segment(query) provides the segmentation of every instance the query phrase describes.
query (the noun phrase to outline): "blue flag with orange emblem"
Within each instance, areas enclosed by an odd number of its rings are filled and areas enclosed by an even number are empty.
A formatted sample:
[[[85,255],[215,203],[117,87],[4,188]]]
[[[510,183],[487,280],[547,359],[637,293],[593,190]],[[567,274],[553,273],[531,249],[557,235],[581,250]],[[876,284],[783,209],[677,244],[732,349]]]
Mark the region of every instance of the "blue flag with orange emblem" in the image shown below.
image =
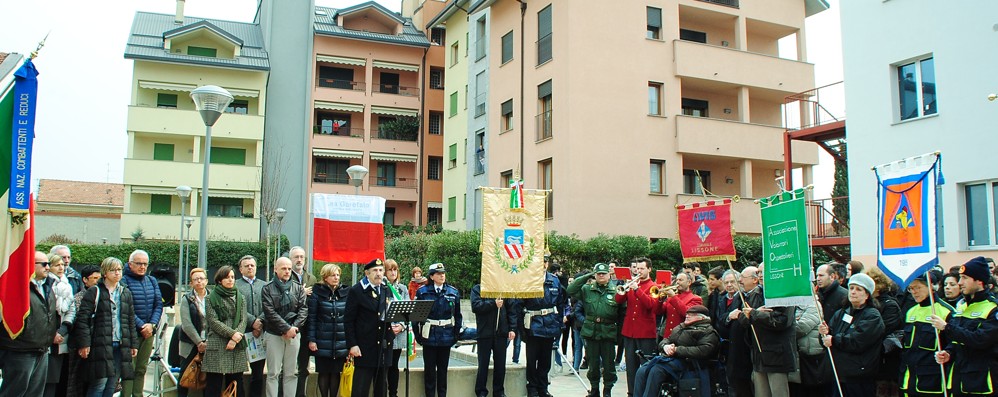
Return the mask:
[[[942,184],[942,174],[940,170],[941,158],[939,153],[930,153],[874,167],[878,182],[878,266],[903,289],[911,281],[938,263],[938,252],[936,228],[937,186]]]

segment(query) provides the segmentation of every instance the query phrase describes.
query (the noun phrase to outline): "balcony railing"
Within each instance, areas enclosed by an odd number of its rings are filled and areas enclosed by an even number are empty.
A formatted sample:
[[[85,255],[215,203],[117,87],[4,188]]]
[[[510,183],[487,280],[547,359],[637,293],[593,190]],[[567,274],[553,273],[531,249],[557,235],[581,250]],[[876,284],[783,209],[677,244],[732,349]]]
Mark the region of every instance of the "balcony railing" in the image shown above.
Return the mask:
[[[394,132],[379,130],[377,134],[372,139],[391,140],[402,141],[417,142],[418,134],[414,132],[411,134],[402,134]]]
[[[850,228],[848,216],[849,212],[849,197],[834,197],[832,198],[819,199],[807,201],[806,206],[806,215],[808,219],[808,234],[814,239],[826,238],[845,237],[850,235]]]
[[[325,78],[317,78],[317,86],[325,88],[333,88],[350,90],[361,91],[365,91],[365,83],[361,81],[342,80]]]
[[[739,0],[698,0],[703,2],[715,4],[722,5],[735,8],[739,8]]]
[[[337,128],[329,125],[315,125],[313,128],[313,134],[340,136],[358,138],[363,139],[364,135],[364,128],[353,128],[341,127]]]
[[[329,175],[324,172],[315,172],[314,174],[313,181],[319,183],[342,184],[349,184],[349,177],[346,175]]]
[[[374,176],[371,176],[369,182],[371,186],[391,187],[413,189],[417,188],[418,184],[418,180],[415,178],[407,178],[403,177],[399,178],[390,178]]]
[[[845,119],[844,94],[844,85],[841,81],[785,97],[783,105],[784,123],[787,130],[799,130],[831,123]]]
[[[553,136],[553,110],[549,110],[535,116],[537,125],[536,132],[536,141],[539,141],[552,138]]]
[[[375,85],[375,92],[405,96],[415,97],[419,96],[419,87],[411,87],[392,84],[379,84],[381,83]]]
[[[475,161],[475,175],[483,174],[485,171],[485,165],[486,159],[484,150],[480,150],[476,152]]]

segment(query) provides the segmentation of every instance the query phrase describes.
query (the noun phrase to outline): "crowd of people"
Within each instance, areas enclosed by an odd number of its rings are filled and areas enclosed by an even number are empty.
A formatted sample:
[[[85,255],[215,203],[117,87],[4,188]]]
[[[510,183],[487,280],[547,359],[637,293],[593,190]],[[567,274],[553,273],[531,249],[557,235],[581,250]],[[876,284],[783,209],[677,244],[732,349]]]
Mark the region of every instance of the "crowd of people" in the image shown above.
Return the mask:
[[[994,395],[998,372],[998,306],[994,261],[979,256],[945,273],[936,268],[909,281],[904,291],[877,268],[866,268],[859,262],[821,264],[814,270],[814,306],[766,307],[762,265],[751,264],[740,271],[716,266],[703,274],[699,263],[685,263],[669,285],[658,285],[651,277],[655,268],[648,257],[630,260],[630,279],[616,279],[612,260],[568,278],[547,256],[543,296],[527,299],[483,298],[480,284],[471,288],[470,299],[477,332],[468,336],[461,309],[461,292],[447,281],[447,268],[441,263],[409,269],[410,281],[403,281],[400,265],[392,259],[375,259],[364,265],[364,275],[355,285],[342,284],[339,266],[327,263],[317,277],[305,270],[306,250],[294,246],[287,257],[277,258],[270,283],[257,278],[257,259],[247,254],[233,266],[222,266],[211,276],[199,267],[189,272],[190,288],[176,302],[181,369],[198,360],[207,378],[203,394],[217,397],[234,384],[238,396],[304,396],[309,360],[314,359],[319,396],[339,396],[341,372],[349,361],[354,367],[351,396],[399,396],[401,358],[421,351],[425,397],[446,397],[450,351],[461,339],[477,338],[478,372],[472,395],[505,397],[506,353],[512,342],[514,364],[520,361],[520,344],[524,342],[527,397],[548,397],[551,377],[571,365],[570,372],[586,371],[591,397],[609,397],[623,371],[628,397],[657,397],[662,390],[695,391],[701,395],[758,396],[822,395],[827,396],[959,396]],[[69,247],[56,245],[49,254],[36,252],[25,331],[14,338],[0,331],[0,396],[113,396],[140,397],[164,311],[158,282],[149,272],[149,253],[136,249],[125,263],[115,258],[74,270]],[[392,318],[388,308],[394,301],[432,301],[427,319],[413,322]],[[250,362],[245,351],[250,343],[266,343],[266,357]],[[248,385],[242,381],[246,371],[251,373]]]

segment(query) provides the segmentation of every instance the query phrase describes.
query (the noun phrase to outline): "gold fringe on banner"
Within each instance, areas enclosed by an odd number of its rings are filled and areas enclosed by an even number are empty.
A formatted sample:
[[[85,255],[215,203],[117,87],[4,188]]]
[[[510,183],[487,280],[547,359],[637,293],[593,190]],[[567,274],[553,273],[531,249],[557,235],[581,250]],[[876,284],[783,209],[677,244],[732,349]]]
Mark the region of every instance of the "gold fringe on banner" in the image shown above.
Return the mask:
[[[543,284],[545,277],[543,258],[546,247],[545,212],[547,195],[545,191],[524,190],[524,208],[509,209],[511,189],[483,188],[483,220],[481,248],[482,256],[481,281],[481,297],[486,298],[539,298],[544,296]]]

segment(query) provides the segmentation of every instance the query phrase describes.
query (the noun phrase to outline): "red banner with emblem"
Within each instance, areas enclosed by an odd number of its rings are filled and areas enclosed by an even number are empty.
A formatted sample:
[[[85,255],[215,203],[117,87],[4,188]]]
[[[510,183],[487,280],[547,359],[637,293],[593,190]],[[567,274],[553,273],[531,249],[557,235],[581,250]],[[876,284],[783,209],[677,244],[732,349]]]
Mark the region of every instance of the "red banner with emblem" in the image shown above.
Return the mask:
[[[677,213],[679,237],[684,263],[690,262],[724,260],[736,261],[736,252],[734,247],[731,223],[731,199],[718,200],[677,206]]]

